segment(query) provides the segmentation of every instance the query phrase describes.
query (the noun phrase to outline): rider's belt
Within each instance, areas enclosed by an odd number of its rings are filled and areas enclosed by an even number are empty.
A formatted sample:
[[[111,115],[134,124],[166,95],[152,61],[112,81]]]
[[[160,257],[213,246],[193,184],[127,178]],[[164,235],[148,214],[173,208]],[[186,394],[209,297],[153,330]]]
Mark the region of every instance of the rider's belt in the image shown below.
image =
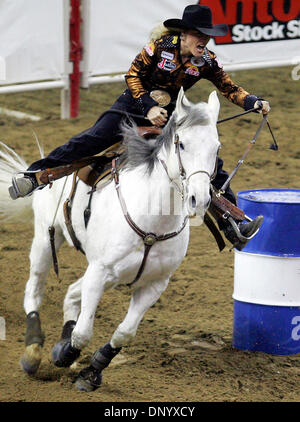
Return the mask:
[[[154,90],[150,92],[150,97],[157,102],[160,107],[165,107],[169,105],[171,101],[171,97],[169,93],[163,90]]]

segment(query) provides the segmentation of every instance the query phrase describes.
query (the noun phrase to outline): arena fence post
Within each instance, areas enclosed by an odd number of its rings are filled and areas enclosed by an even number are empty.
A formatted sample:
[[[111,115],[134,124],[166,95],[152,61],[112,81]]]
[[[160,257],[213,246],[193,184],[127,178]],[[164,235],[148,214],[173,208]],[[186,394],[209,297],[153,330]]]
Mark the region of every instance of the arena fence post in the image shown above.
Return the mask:
[[[70,75],[70,117],[73,118],[77,117],[79,113],[80,87],[80,80],[81,76],[80,65],[82,55],[81,34],[80,35],[81,27],[81,13],[80,9],[81,5],[81,0],[71,0],[70,30],[70,60],[73,66],[72,72]]]
[[[89,78],[90,74],[89,70],[90,56],[90,38],[91,34],[90,21],[90,13],[91,7],[90,0],[82,0],[82,42],[83,46],[82,53],[82,65],[81,84],[81,88],[89,88],[90,83],[89,82]]]

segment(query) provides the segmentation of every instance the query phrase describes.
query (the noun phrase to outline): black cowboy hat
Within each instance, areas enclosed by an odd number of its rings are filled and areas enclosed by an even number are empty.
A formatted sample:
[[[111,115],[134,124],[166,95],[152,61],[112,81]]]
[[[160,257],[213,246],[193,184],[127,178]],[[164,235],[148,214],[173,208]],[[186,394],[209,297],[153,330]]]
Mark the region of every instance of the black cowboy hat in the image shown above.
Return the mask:
[[[225,24],[212,25],[212,14],[211,10],[208,6],[200,5],[188,5],[184,10],[182,19],[169,19],[164,22],[165,27],[185,29],[193,29],[210,36],[225,36],[228,31],[228,26]]]

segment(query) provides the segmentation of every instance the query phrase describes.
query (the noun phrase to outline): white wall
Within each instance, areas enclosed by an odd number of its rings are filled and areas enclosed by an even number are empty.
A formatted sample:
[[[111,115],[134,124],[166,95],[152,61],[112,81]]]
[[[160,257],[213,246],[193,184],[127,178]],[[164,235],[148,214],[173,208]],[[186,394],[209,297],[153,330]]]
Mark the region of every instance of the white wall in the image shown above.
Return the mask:
[[[49,79],[60,79],[64,71],[64,7],[63,0],[0,0],[0,52],[1,62],[5,61],[6,69],[6,81],[1,80],[0,74],[0,85],[34,81],[39,81]]]

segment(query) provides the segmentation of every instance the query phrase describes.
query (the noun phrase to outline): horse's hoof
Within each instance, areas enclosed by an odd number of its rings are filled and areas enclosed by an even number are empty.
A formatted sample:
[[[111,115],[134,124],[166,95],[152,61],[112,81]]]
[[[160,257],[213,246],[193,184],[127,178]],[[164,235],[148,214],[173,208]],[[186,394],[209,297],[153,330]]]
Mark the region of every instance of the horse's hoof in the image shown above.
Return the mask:
[[[21,368],[29,375],[34,375],[37,371],[39,367],[41,361],[42,355],[42,346],[39,344],[35,343],[26,347],[25,352],[20,361]]]
[[[75,384],[78,390],[86,392],[91,392],[99,388],[102,382],[102,373],[98,370],[94,368],[91,366],[89,366],[80,371],[80,372],[76,381]]]
[[[71,366],[76,359],[80,356],[80,350],[75,348],[71,346],[71,342],[70,339],[66,340],[67,339],[59,341],[53,348],[52,351],[52,360],[54,364],[58,367],[67,367]]]

